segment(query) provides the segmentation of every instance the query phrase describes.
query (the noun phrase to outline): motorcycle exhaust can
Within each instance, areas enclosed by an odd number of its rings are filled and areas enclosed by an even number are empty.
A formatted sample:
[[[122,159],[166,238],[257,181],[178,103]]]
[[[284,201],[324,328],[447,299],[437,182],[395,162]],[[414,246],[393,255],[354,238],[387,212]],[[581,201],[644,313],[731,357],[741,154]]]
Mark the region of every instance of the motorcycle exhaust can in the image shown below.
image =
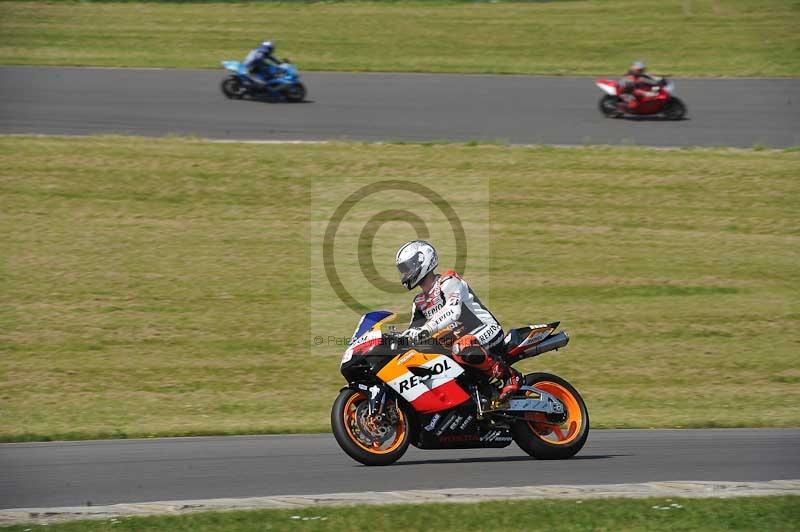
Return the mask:
[[[559,332],[536,344],[525,350],[516,360],[520,360],[534,357],[543,353],[559,349],[565,347],[569,341],[569,337],[566,332]]]

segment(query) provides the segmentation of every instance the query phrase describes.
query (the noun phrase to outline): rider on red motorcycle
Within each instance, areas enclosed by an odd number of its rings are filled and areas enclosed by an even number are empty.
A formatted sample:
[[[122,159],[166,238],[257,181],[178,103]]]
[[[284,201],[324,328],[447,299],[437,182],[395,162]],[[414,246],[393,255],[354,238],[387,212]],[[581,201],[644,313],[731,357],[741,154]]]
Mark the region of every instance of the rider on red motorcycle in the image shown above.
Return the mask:
[[[634,61],[627,72],[619,82],[623,92],[621,96],[626,102],[630,109],[635,109],[641,100],[648,96],[651,96],[653,87],[657,86],[658,80],[646,73],[646,65],[641,61]]]
[[[501,327],[495,318],[476,296],[465,280],[452,270],[440,275],[433,272],[438,264],[438,256],[432,245],[424,241],[419,240],[409,242],[400,247],[396,256],[396,265],[401,275],[401,282],[409,291],[418,285],[423,291],[414,298],[412,320],[409,328],[402,334],[412,342],[418,342],[447,329],[451,331],[442,339],[452,342],[451,350],[453,358],[461,364],[473,367],[483,372],[490,378],[502,379],[504,383],[500,396],[501,401],[520,389],[524,377],[503,360],[504,335]]]

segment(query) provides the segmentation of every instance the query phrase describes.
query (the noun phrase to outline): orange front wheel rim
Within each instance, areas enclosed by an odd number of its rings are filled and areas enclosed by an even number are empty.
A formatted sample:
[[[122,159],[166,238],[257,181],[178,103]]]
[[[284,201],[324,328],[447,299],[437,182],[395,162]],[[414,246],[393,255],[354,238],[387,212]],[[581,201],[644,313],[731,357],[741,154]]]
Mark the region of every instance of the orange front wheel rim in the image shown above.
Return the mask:
[[[365,394],[359,392],[352,395],[345,404],[343,410],[344,424],[349,438],[362,449],[373,454],[387,454],[394,451],[402,445],[406,437],[406,419],[401,409],[396,409],[397,422],[392,423],[376,419],[375,416],[370,416],[367,411],[367,398]]]
[[[562,385],[551,381],[543,381],[532,384],[534,387],[552,395],[562,403],[566,411],[566,418],[564,422],[558,423],[549,421],[543,416],[537,416],[535,420],[529,420],[528,424],[533,434],[547,443],[554,445],[566,445],[575,440],[580,434],[584,423],[583,414],[580,403],[573,393]]]

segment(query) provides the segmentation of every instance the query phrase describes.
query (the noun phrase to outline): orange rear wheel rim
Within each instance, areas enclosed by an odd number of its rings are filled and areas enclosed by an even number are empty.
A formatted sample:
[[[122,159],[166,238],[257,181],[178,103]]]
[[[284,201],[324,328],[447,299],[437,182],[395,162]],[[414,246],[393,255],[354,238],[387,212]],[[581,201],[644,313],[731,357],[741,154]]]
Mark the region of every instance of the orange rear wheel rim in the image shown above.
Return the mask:
[[[344,423],[346,431],[350,439],[363,450],[373,454],[387,454],[394,451],[402,445],[405,439],[406,433],[406,420],[401,408],[397,408],[398,421],[394,428],[394,437],[390,440],[383,442],[379,440],[373,439],[368,443],[353,431],[359,425],[358,421],[359,409],[360,404],[368,400],[365,394],[359,392],[352,395],[345,404],[343,411]]]
[[[556,445],[565,445],[571,443],[580,435],[584,422],[582,411],[578,400],[572,392],[562,385],[551,381],[543,381],[532,384],[534,387],[552,395],[562,403],[566,409],[567,417],[563,424],[548,422],[544,419],[533,421],[528,421],[528,425],[534,435],[549,444]]]

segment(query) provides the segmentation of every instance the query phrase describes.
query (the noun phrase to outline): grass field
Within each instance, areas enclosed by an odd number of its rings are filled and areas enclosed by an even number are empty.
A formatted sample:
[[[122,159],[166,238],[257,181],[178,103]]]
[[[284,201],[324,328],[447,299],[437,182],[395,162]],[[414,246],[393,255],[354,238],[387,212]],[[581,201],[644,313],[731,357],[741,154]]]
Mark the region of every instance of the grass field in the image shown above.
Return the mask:
[[[657,0],[596,0],[510,3],[416,2],[224,3],[0,2],[0,64],[218,68],[220,60],[242,58],[249,49],[267,37],[277,41],[279,56],[289,56],[303,70],[511,73],[559,75],[621,74],[633,59],[646,59],[657,73],[679,76],[800,76],[800,3],[796,0],[687,0],[668,2]]]
[[[720,499],[675,499],[545,500],[491,502],[475,504],[445,504],[386,506],[360,506],[344,508],[328,508],[205,513],[165,517],[128,518],[49,525],[47,529],[59,532],[146,531],[175,531],[212,530],[222,532],[237,532],[275,530],[317,530],[358,531],[366,529],[401,530],[415,531],[420,530],[510,530],[523,524],[527,531],[655,531],[694,530],[709,532],[738,530],[781,531],[795,530],[800,514],[800,496],[772,497]],[[40,526],[18,525],[4,529],[10,532],[19,532]]]
[[[362,144],[285,145],[225,144],[186,139],[1,137],[0,148],[0,234],[4,235],[0,286],[0,440],[328,430],[328,409],[343,381],[338,372],[341,345],[311,346],[313,334],[351,335],[357,317],[314,287],[327,286],[312,248],[315,221],[327,214],[313,197],[320,186],[341,191],[362,180],[422,177],[447,191],[456,208],[482,204],[472,191],[479,182],[490,192],[482,207],[490,209],[489,262],[473,265],[468,278],[506,326],[559,318],[573,338],[568,350],[525,362],[525,368],[552,369],[573,382],[586,396],[594,427],[796,426],[800,424],[798,352],[800,345],[800,151],[684,150],[595,147],[584,148],[510,147],[495,145],[396,145]],[[394,280],[392,256],[398,243],[413,236],[408,226],[377,232],[375,258],[381,274]],[[378,303],[398,312],[408,309],[410,293],[389,294]],[[358,267],[339,264],[339,273],[351,286],[363,278]],[[401,209],[415,207],[400,196],[383,200]],[[453,264],[453,256],[443,249],[442,266]]]

